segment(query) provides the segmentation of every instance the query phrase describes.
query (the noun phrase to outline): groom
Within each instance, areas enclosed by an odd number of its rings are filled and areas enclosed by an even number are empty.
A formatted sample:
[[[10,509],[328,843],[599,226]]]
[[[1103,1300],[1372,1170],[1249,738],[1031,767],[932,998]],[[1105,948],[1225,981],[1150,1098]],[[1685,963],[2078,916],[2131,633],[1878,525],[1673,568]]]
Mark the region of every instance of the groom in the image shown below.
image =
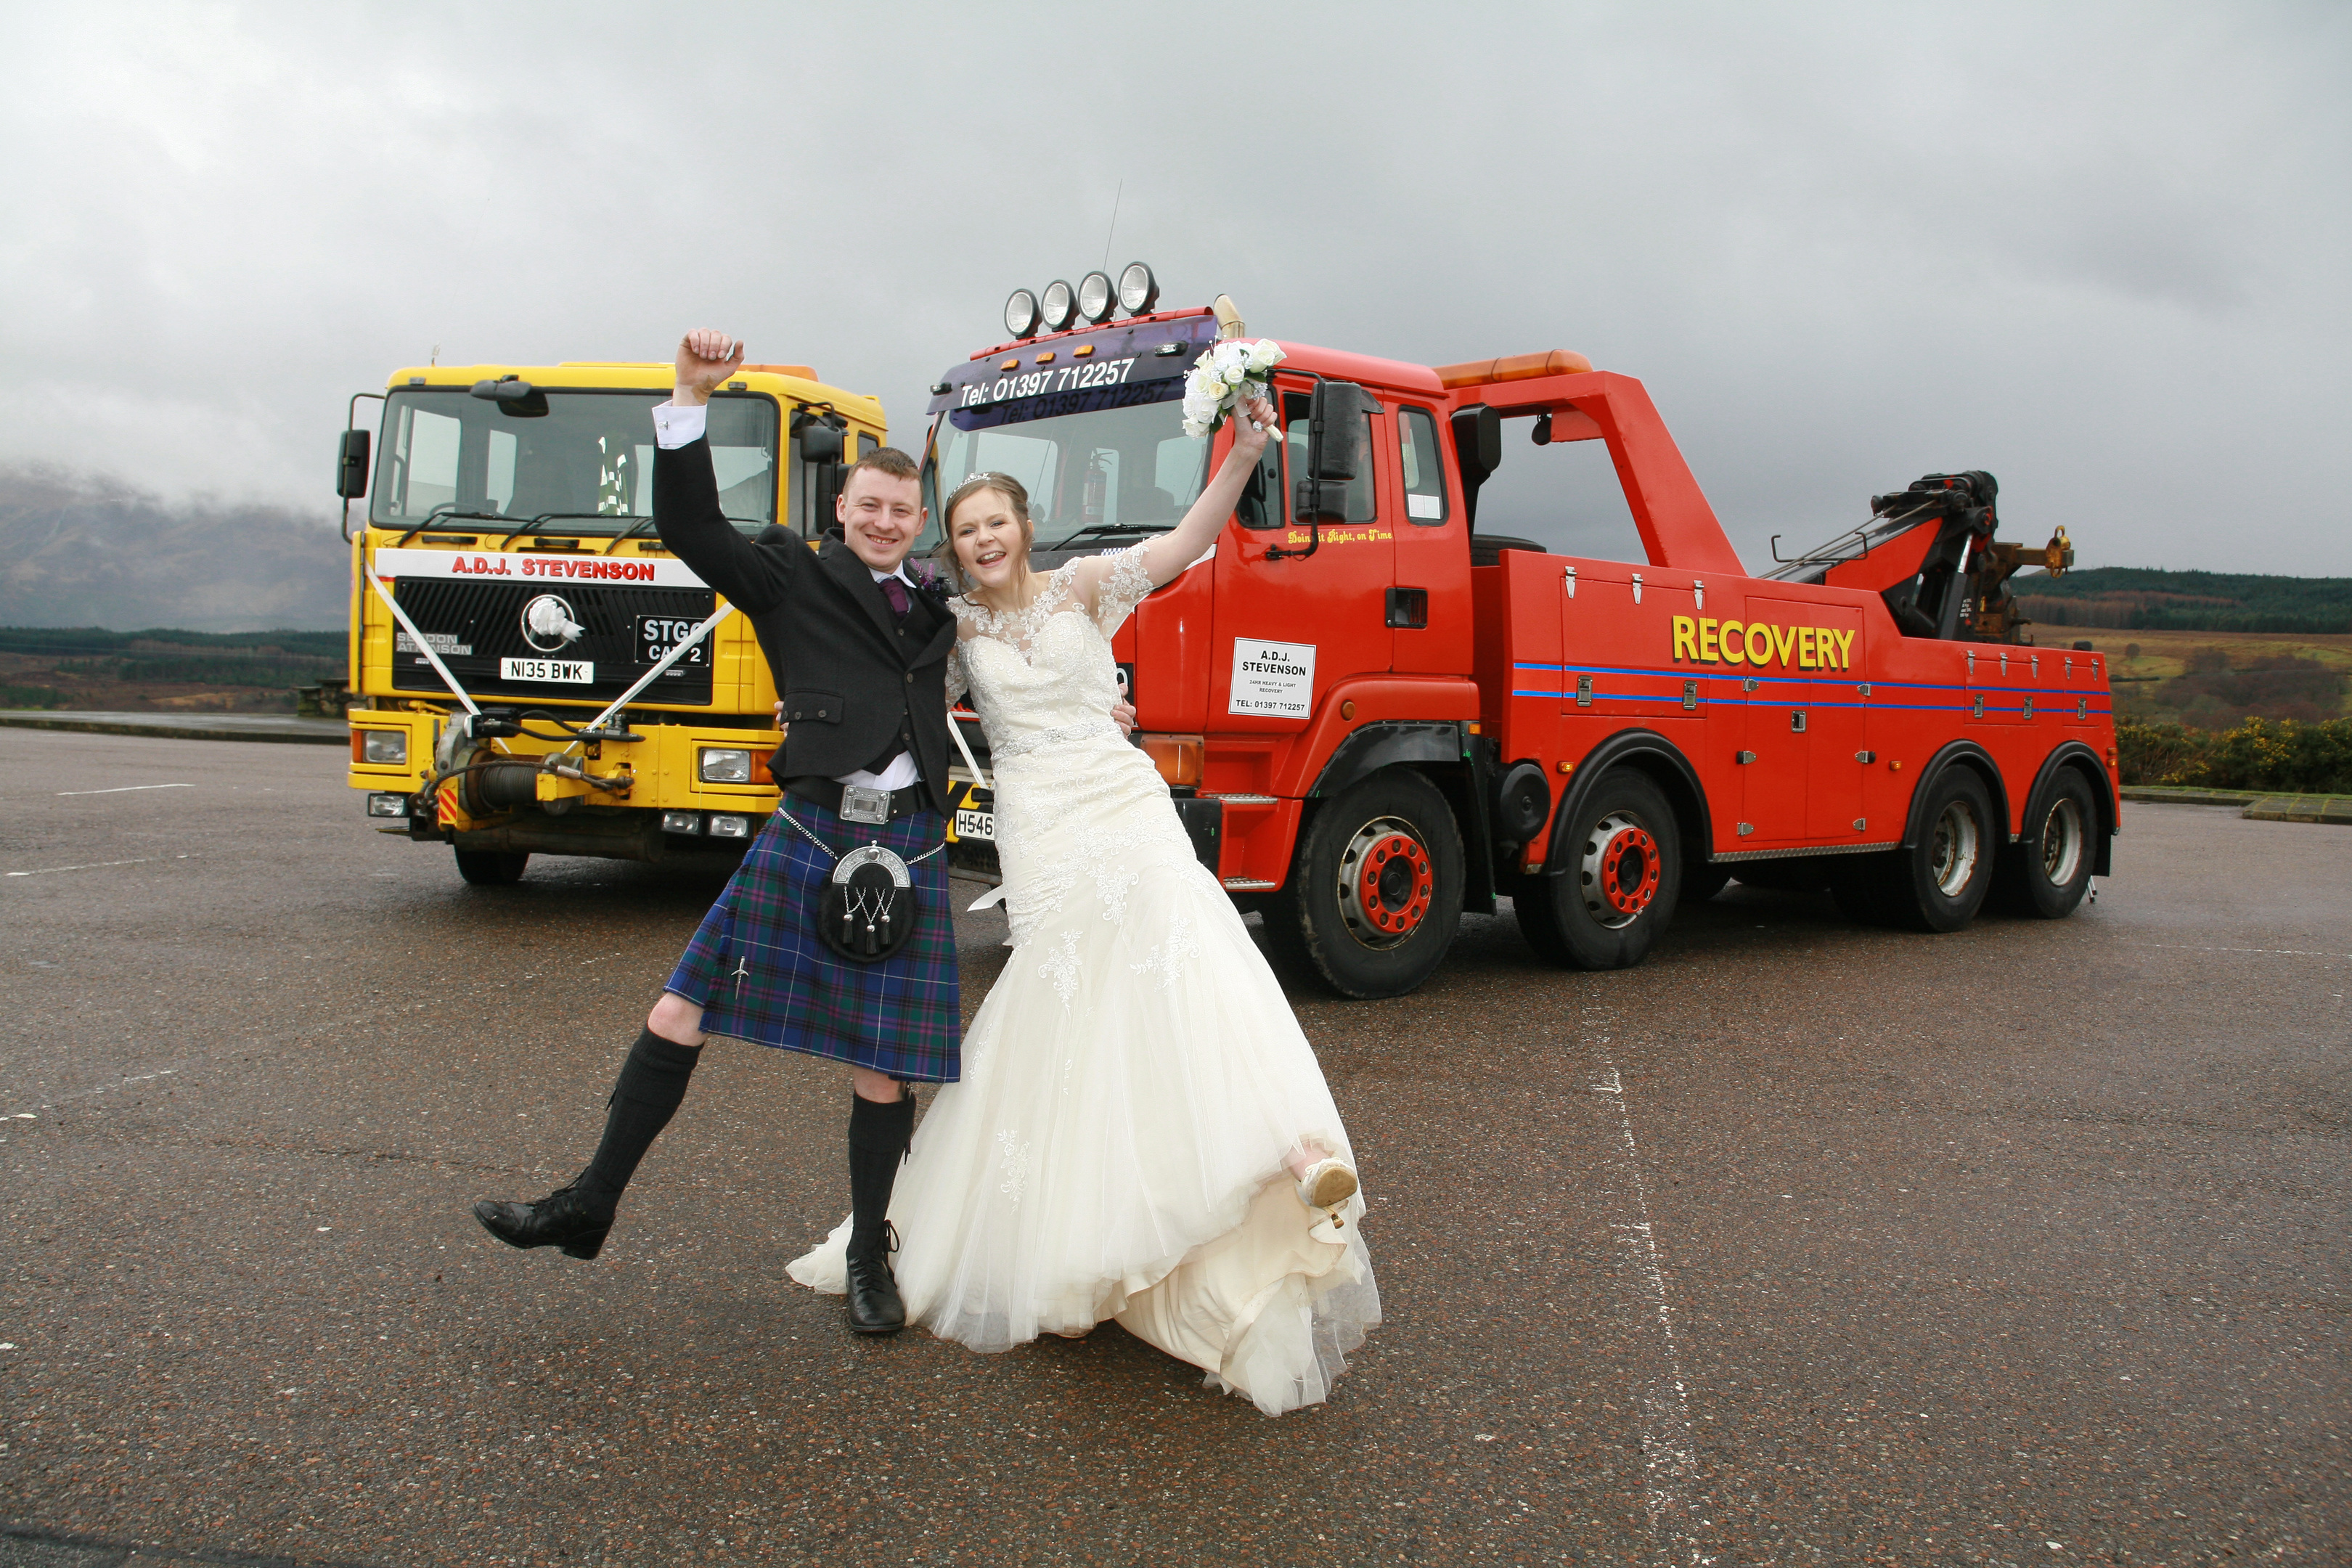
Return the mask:
[[[952,1082],[958,1078],[961,1008],[943,854],[919,858],[942,842],[950,745],[944,679],[956,626],[935,590],[908,577],[904,561],[926,521],[916,465],[902,451],[883,447],[855,464],[835,506],[842,536],[810,545],[781,527],[747,540],[722,513],[705,429],[709,395],[742,365],[743,347],[720,331],[694,331],[680,342],[673,399],[655,410],[654,516],[662,542],[751,620],[773,676],[788,738],[769,764],[786,795],[689,945],[622,1066],[595,1157],[572,1184],[534,1203],[480,1201],[474,1212],[492,1235],[518,1248],[555,1245],[575,1258],[597,1256],[631,1173],[681,1101],[708,1032],[833,1058],[848,1065],[854,1092],[848,1131],[853,1227],[848,1247],[847,1322],[857,1333],[889,1334],[904,1326],[904,1310],[889,1264],[887,1217],[894,1179],[914,1128],[913,1082]],[[814,934],[817,903],[836,856],[877,842],[909,864],[918,908],[913,934],[891,957],[863,964],[833,952]]]

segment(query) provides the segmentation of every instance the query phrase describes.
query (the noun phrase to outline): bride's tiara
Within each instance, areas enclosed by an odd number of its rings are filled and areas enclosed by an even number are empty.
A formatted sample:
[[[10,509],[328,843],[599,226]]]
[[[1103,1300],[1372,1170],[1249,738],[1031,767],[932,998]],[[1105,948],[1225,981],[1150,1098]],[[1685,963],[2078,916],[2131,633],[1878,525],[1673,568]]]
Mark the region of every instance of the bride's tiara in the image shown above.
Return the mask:
[[[1012,477],[1003,473],[992,471],[975,471],[969,474],[958,488],[982,481],[1004,480],[1010,481]]]

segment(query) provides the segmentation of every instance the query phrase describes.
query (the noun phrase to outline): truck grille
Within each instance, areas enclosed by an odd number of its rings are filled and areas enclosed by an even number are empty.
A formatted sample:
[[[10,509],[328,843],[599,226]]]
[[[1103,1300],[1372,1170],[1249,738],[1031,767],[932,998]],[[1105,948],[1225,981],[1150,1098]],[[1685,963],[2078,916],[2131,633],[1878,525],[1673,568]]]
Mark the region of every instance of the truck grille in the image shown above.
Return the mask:
[[[716,595],[708,588],[622,586],[575,583],[488,583],[404,577],[393,586],[395,601],[471,696],[500,699],[608,700],[622,694],[654,661],[638,659],[637,617],[648,616],[698,622],[713,613]],[[640,700],[707,706],[712,692],[711,658],[707,639],[699,660],[691,653],[653,684]],[[533,647],[524,635],[522,615],[531,601],[550,593],[562,600],[585,634],[555,652]],[[506,658],[590,661],[593,679],[585,683],[507,680],[500,674]],[[404,647],[407,635],[396,632],[392,679],[395,691],[438,695],[443,685],[421,654]]]

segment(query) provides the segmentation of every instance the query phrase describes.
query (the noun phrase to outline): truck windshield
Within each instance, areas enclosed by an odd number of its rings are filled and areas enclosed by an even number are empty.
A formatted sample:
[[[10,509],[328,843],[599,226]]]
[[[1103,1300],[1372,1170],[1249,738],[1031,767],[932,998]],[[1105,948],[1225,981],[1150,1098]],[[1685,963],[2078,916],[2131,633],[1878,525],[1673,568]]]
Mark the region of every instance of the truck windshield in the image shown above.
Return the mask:
[[[1044,414],[1065,400],[1042,398],[1013,404],[950,411],[940,419],[927,488],[935,524],[928,542],[936,542],[945,523],[938,506],[970,474],[983,471],[1004,472],[1028,488],[1037,550],[1117,544],[1172,528],[1201,492],[1211,443],[1182,435],[1181,403],[1164,400],[1070,413]],[[1166,386],[1181,398],[1181,382],[1144,384]]]
[[[667,397],[659,391],[600,392],[547,389],[545,416],[517,417],[462,389],[398,390],[390,395],[372,490],[370,520],[379,526],[411,529],[443,515],[523,527],[543,518],[545,530],[579,534],[614,534],[628,530],[650,517],[654,436],[650,410]],[[720,395],[710,402],[708,432],[724,511],[743,530],[751,532],[775,520],[778,416],[773,399],[755,395]]]

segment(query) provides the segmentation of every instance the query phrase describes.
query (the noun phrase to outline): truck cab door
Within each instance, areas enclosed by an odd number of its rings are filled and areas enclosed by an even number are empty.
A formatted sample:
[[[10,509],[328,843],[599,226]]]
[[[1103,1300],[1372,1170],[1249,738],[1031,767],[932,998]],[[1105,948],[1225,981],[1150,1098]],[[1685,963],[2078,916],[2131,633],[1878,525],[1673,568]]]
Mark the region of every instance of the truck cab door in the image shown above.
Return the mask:
[[[1308,395],[1303,386],[1276,380],[1283,439],[1269,442],[1260,469],[1216,552],[1208,730],[1215,733],[1278,733],[1303,731],[1324,692],[1357,675],[1389,671],[1392,647],[1387,590],[1395,583],[1393,533],[1382,510],[1384,465],[1395,461],[1388,412],[1364,416],[1365,455],[1342,506],[1313,526],[1298,510],[1299,480],[1306,477]]]
[[[1435,411],[1419,405],[1402,404],[1385,423],[1392,426],[1397,444],[1393,460],[1382,463],[1399,480],[1394,492],[1382,495],[1381,510],[1398,520],[1392,525],[1396,596],[1387,608],[1393,638],[1391,668],[1395,672],[1464,676],[1472,668],[1472,595],[1465,565],[1469,552],[1465,510],[1450,487],[1458,484],[1458,473],[1444,458]]]

